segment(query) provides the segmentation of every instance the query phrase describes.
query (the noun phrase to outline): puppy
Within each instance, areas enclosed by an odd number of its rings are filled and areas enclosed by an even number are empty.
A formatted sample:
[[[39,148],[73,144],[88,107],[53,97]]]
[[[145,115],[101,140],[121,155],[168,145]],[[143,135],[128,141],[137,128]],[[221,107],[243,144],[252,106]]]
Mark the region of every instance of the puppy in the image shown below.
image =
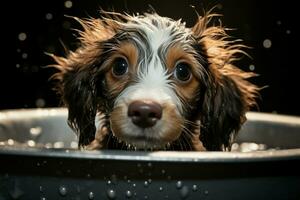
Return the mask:
[[[118,13],[102,12],[102,18],[98,19],[91,18],[83,20],[75,18],[82,26],[83,30],[78,32],[81,45],[76,51],[70,53],[65,57],[52,56],[56,62],[55,67],[60,71],[53,77],[59,81],[57,88],[69,112],[68,117],[69,124],[79,136],[79,147],[90,149],[131,149],[158,150],[219,151],[230,150],[231,142],[245,120],[245,113],[255,104],[258,88],[246,80],[256,74],[243,71],[234,66],[234,62],[243,51],[244,45],[240,44],[238,40],[231,40],[221,25],[212,25],[211,20],[218,15],[211,13],[207,13],[198,19],[195,25],[189,28],[180,20],[176,21],[166,17],[162,17],[155,13],[132,16]]]

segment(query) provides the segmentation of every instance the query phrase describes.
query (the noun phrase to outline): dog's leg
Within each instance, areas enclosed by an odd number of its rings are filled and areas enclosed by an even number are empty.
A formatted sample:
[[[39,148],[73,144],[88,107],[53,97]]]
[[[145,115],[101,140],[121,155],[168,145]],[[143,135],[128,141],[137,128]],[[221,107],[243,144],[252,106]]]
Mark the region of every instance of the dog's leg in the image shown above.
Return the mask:
[[[197,126],[193,129],[192,134],[193,132],[191,142],[192,142],[192,146],[194,149],[192,150],[199,151],[206,151],[206,149],[200,139],[200,128],[201,124],[200,120],[196,120]]]
[[[106,142],[105,142],[107,138],[109,131],[109,130],[108,126],[107,126],[109,122],[108,121],[104,116],[105,115],[99,115],[99,120],[98,124],[99,124],[95,135],[95,139],[89,144],[84,148],[87,150],[94,150],[105,149],[106,147]]]
[[[86,150],[93,150],[102,149],[104,148],[104,144],[103,143],[105,142],[103,142],[108,133],[108,128],[106,126],[102,126],[99,130],[97,130],[95,137],[95,138],[90,144],[85,147]]]

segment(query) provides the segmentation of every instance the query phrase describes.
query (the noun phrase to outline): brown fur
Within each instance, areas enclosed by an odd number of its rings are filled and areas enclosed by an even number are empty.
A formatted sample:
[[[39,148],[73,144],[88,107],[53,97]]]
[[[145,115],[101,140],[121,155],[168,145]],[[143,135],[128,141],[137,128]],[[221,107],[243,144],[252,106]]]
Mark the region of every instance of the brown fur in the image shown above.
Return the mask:
[[[229,150],[232,139],[236,134],[246,119],[245,114],[251,107],[256,105],[255,99],[258,93],[258,88],[246,80],[256,75],[254,73],[244,72],[233,65],[239,54],[244,54],[243,50],[244,46],[237,40],[231,40],[222,26],[210,26],[210,22],[217,15],[208,13],[198,19],[197,23],[191,29],[197,44],[201,48],[198,53],[205,59],[203,77],[199,77],[195,70],[193,80],[185,85],[179,86],[178,94],[183,98],[189,99],[191,106],[186,117],[190,123],[186,125],[188,136],[182,134],[172,147],[182,149],[182,145],[188,142],[186,150]],[[106,17],[99,19],[76,20],[82,25],[84,31],[79,31],[81,46],[74,52],[70,52],[65,58],[52,55],[57,64],[53,65],[60,71],[52,77],[59,81],[58,90],[69,110],[69,124],[79,135],[79,146],[85,146],[103,148],[110,148],[108,136],[111,125],[107,124],[105,128],[99,130],[96,135],[95,117],[98,112],[104,113],[106,121],[112,111],[112,97],[118,94],[129,82],[130,78],[123,81],[114,79],[111,74],[107,74],[108,67],[96,68],[100,65],[109,66],[102,63],[110,62],[104,58],[105,52],[101,42],[112,39],[122,24],[130,18],[126,15],[106,12]],[[176,59],[183,59],[196,68],[195,59],[190,59],[180,52],[167,54],[167,64],[170,69],[173,65]],[[136,65],[136,52],[128,45],[128,51],[124,52],[130,58],[129,65]],[[114,148],[120,148],[119,144]]]

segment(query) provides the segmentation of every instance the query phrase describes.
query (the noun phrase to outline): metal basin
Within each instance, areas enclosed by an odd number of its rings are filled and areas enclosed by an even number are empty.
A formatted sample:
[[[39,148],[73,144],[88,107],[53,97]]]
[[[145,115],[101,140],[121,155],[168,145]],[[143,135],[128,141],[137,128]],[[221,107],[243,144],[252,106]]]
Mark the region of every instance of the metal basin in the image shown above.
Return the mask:
[[[30,110],[13,110],[0,112],[0,200],[6,199],[125,199],[231,199],[245,200],[250,199],[300,199],[300,118],[273,114],[253,113],[247,113],[248,120],[243,127],[234,145],[234,152],[150,152],[116,151],[97,151],[89,152],[76,150],[76,136],[68,127],[66,123],[67,113],[66,109],[34,109]]]

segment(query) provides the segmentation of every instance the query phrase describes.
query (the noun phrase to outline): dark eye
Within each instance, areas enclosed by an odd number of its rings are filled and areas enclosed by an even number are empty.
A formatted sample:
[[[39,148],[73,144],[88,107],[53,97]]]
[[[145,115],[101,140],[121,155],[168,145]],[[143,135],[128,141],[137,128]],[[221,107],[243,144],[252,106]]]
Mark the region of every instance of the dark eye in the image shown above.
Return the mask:
[[[191,73],[189,64],[182,62],[180,63],[178,63],[175,68],[174,74],[175,78],[182,82],[187,82],[191,77]]]
[[[128,69],[128,65],[127,61],[123,58],[118,58],[113,62],[112,71],[113,75],[117,76],[121,76],[125,74],[126,72],[127,74]]]

